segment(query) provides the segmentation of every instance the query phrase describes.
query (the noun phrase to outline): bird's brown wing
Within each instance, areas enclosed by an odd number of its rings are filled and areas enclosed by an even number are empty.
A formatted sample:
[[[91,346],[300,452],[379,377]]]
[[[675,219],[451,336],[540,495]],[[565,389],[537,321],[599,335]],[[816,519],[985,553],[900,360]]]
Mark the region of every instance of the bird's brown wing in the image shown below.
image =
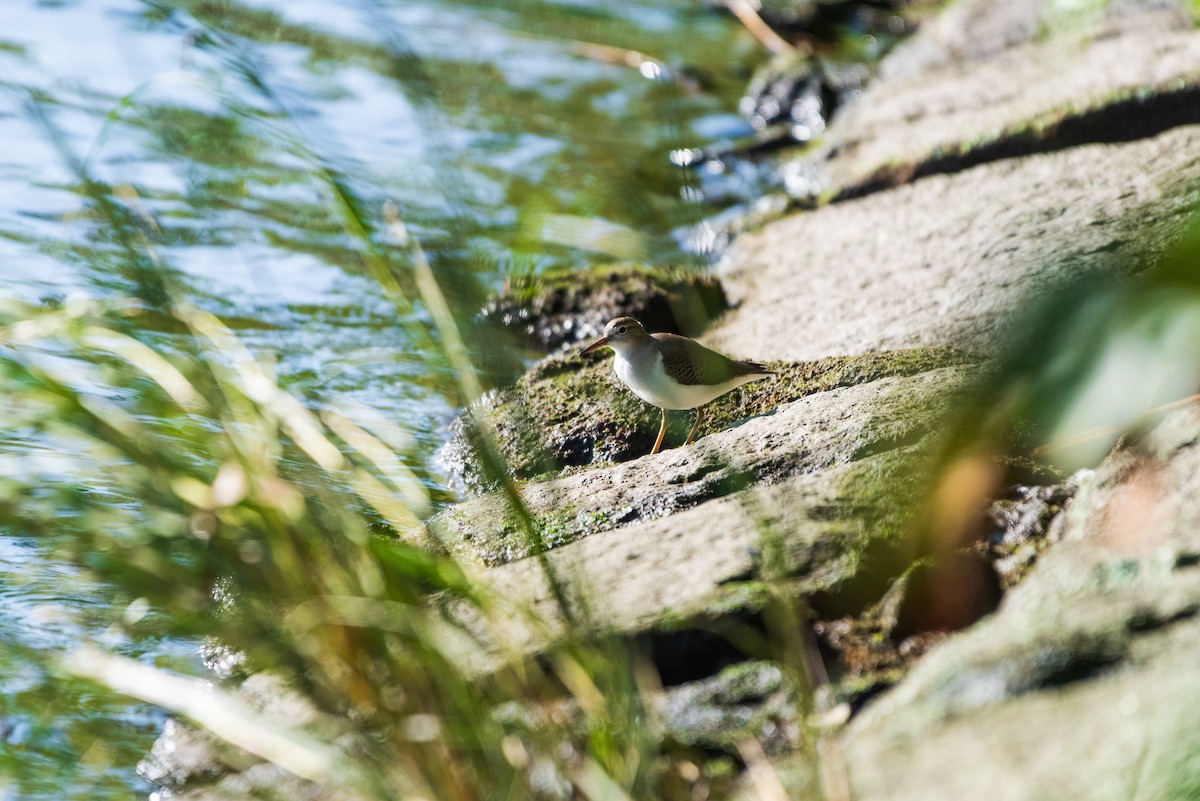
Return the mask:
[[[688,385],[706,384],[719,385],[739,376],[769,372],[761,364],[732,360],[687,338],[672,334],[656,333],[651,335],[657,342],[663,358],[663,367],[668,376],[681,384]]]

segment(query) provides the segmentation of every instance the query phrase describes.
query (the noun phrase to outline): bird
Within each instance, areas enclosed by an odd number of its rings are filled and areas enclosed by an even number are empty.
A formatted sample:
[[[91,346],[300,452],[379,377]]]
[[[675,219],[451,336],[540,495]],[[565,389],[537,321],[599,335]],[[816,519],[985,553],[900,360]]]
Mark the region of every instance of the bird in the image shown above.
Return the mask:
[[[758,362],[733,360],[687,337],[668,333],[648,333],[640,322],[632,317],[622,316],[608,321],[603,336],[579,352],[580,357],[606,346],[615,352],[614,369],[617,376],[641,399],[661,409],[662,423],[651,454],[660,452],[667,427],[669,410],[696,409],[696,419],[684,445],[692,443],[702,420],[704,405],[743,384],[768,378],[775,373]]]

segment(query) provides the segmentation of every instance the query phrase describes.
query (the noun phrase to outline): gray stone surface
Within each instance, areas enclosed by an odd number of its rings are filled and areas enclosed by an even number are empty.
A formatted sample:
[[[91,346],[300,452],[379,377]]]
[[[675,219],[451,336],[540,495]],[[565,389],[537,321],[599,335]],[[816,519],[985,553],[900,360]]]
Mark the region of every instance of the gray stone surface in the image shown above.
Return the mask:
[[[727,290],[736,306],[705,339],[709,345],[732,352],[754,352],[762,359],[813,359],[835,354],[950,344],[993,356],[1003,344],[1003,317],[1019,308],[1031,293],[1092,270],[1117,274],[1140,270],[1183,229],[1200,174],[1200,127],[1189,126],[1126,145],[1095,145],[985,165],[952,175],[933,176],[902,187],[785,218],[740,238],[723,263]]]
[[[1070,34],[1085,39],[1102,39],[1140,31],[1161,33],[1188,30],[1192,25],[1187,11],[1179,0],[1114,0],[1104,3],[1056,3],[1051,0],[961,0],[952,4],[941,14],[923,23],[918,34],[897,46],[880,65],[878,80],[885,83],[954,67],[959,69],[1018,50],[1022,46],[1044,42],[1056,34]]]
[[[171,794],[163,797],[184,801],[228,801],[232,799],[271,799],[275,801],[361,801],[365,795],[350,788],[331,786],[303,779],[278,766],[261,760],[234,747],[205,731],[176,720],[168,720],[149,754],[137,767],[142,777]],[[246,678],[234,691],[240,700],[284,730],[308,731],[349,751],[357,745],[345,722],[324,716],[302,695],[286,686],[273,674],[257,673]]]
[[[547,551],[546,560],[556,579],[573,588],[572,598],[584,600],[567,611],[592,629],[633,634],[669,622],[755,607],[755,581],[762,578],[768,541],[780,550],[778,569],[802,593],[828,589],[853,576],[864,548],[874,540],[895,536],[895,532],[872,525],[872,486],[887,486],[897,471],[912,474],[932,427],[971,387],[972,368],[943,368],[907,378],[890,378],[810,396],[687,447],[526,487],[523,495],[533,514],[543,521],[570,509],[561,526],[577,525],[573,541]],[[508,654],[538,652],[569,628],[540,560],[525,558],[475,573],[507,610],[499,636],[470,609],[459,606],[457,616],[485,645],[484,652],[464,641],[462,659],[484,671]],[[491,494],[453,508],[430,523],[431,534],[472,562],[488,554],[496,541],[492,529],[508,515],[503,497]],[[597,514],[605,514],[612,527],[597,529]],[[629,509],[634,521],[620,522]],[[750,486],[731,478],[744,475]]]
[[[587,599],[585,608],[574,606],[571,611],[593,630],[633,634],[667,622],[754,607],[753,587],[742,584],[761,577],[765,534],[784,534],[783,570],[792,575],[797,591],[811,592],[831,586],[853,574],[855,549],[868,538],[846,489],[859,469],[871,470],[897,455],[881,455],[857,464],[794,477],[774,485],[759,486],[656,520],[596,534],[547,553],[557,579],[573,586],[573,597]],[[497,642],[494,629],[481,625],[471,610],[460,609],[460,619],[492,648],[486,654],[467,649],[462,658],[483,671],[504,655],[538,652],[569,630],[539,560],[523,559],[479,573],[480,580],[510,612],[501,616],[502,636]]]

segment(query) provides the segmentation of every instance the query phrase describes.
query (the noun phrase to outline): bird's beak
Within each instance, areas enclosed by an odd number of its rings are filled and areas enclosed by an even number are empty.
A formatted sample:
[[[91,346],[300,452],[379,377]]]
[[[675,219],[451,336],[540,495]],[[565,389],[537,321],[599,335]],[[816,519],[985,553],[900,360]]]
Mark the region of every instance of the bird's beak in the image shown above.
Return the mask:
[[[579,355],[582,356],[607,345],[608,341],[606,337],[602,337],[582,350]]]

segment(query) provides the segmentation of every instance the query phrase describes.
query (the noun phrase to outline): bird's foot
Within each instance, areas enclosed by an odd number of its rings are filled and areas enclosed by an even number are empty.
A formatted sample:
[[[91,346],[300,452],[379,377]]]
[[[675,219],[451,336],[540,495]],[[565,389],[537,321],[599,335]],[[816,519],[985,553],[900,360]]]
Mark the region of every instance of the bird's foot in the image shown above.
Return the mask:
[[[695,422],[684,444],[686,445],[690,445],[694,443],[703,417],[703,408],[697,408]]]

